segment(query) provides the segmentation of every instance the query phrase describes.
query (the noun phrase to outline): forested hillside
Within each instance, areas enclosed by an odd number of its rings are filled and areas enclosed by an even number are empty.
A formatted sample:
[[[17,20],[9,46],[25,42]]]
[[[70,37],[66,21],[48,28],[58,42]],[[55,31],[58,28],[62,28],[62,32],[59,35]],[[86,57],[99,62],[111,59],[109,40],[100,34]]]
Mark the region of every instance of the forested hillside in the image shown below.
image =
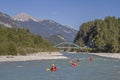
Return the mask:
[[[51,44],[49,44],[47,40],[43,39],[42,37],[37,35],[33,35],[33,34],[28,31],[30,30],[18,28],[7,28],[2,26],[4,25],[0,25],[0,55],[15,55],[19,54],[24,55],[30,53],[32,53],[42,51],[49,51],[54,49],[52,48]]]
[[[116,53],[120,52],[120,18],[115,18],[114,16],[112,17],[109,16],[107,17],[103,20],[99,19],[92,21],[91,21],[84,23],[80,26],[80,30],[78,32],[74,41],[76,43],[80,45],[81,46],[85,46],[85,45],[91,48],[92,50],[90,51],[101,52],[114,52],[114,53],[118,52]]]

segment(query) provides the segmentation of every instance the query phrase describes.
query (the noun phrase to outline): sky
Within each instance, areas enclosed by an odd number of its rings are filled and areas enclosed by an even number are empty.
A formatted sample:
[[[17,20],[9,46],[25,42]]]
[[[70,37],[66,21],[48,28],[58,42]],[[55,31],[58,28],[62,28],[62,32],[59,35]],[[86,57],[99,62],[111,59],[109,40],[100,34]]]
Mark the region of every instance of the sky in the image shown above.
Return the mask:
[[[2,12],[7,14],[11,16],[14,16],[20,13],[26,13],[38,19],[48,19],[53,20],[63,25],[67,25],[75,29],[79,30],[80,25],[85,22],[90,21],[97,19],[103,19],[108,16],[116,16],[114,17],[119,18],[120,16],[120,0],[0,0],[0,12]]]

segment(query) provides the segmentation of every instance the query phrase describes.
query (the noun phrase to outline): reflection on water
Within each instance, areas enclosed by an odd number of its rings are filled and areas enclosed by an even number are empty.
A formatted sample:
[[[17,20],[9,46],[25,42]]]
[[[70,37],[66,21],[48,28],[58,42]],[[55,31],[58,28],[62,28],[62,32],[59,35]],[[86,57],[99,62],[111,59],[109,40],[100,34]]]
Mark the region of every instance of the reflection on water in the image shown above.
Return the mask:
[[[106,58],[95,56],[92,55],[93,57],[94,59],[93,61],[89,61],[89,58],[91,55],[85,54],[71,54],[65,53],[63,54],[71,59],[65,60],[67,59],[59,60],[49,60],[35,61],[17,62],[8,62],[0,63],[0,80],[120,80],[120,64],[120,60],[114,59]],[[76,67],[72,67],[70,63],[70,61],[73,59],[80,59],[80,62],[78,66]],[[57,68],[57,71],[55,72],[51,72],[50,70],[46,71],[46,68],[50,68],[53,63],[54,63]]]

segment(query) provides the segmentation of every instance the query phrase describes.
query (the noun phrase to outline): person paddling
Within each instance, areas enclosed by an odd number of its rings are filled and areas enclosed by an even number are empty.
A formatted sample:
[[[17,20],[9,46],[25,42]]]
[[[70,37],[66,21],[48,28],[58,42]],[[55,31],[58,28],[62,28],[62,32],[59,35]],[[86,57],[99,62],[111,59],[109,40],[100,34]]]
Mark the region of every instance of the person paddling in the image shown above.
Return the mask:
[[[93,57],[91,55],[89,58],[89,61],[93,61]]]
[[[57,69],[55,65],[53,63],[52,66],[50,70],[53,72],[56,72]]]
[[[78,66],[77,65],[77,62],[74,60],[71,61],[71,66],[74,67]]]
[[[72,67],[76,67],[77,65],[77,63],[73,62],[71,64]]]

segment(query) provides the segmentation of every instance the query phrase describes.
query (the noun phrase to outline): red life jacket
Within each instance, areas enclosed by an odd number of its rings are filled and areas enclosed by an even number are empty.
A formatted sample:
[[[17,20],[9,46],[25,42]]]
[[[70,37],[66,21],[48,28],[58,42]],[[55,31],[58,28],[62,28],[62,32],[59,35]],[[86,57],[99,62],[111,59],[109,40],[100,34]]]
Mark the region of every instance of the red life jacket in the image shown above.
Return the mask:
[[[56,72],[56,70],[57,70],[55,66],[52,66],[51,69],[52,72]]]
[[[73,62],[71,64],[72,67],[76,67],[77,65],[77,63]]]
[[[93,61],[93,58],[92,55],[89,59],[89,61]]]

